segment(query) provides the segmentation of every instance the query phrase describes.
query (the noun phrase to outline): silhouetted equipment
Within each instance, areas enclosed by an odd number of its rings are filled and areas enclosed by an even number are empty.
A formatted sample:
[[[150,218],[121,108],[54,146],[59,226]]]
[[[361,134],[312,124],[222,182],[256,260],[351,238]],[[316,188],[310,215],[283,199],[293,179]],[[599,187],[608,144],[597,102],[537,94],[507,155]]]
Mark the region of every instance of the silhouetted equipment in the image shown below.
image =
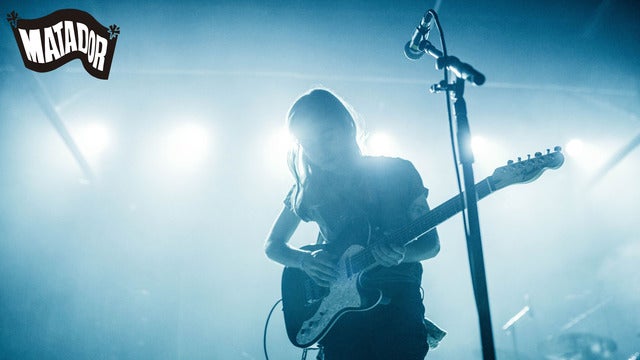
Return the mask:
[[[541,359],[532,354],[527,354],[513,351],[508,349],[500,348],[496,348],[496,358],[499,360],[536,360]],[[470,359],[480,359],[482,355],[482,351],[478,349],[473,353],[474,357]]]
[[[617,345],[614,340],[595,334],[574,332],[576,333],[568,333],[554,337],[540,343],[539,348],[540,353],[547,359],[552,360],[593,360],[612,359],[617,349]]]

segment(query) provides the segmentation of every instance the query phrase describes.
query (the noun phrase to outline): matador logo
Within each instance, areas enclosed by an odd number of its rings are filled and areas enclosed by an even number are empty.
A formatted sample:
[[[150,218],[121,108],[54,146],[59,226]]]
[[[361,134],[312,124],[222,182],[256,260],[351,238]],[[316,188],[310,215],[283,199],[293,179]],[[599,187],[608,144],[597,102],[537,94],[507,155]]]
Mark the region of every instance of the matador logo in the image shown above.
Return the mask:
[[[21,19],[14,10],[6,16],[11,26],[26,68],[39,72],[47,72],[56,69],[74,59],[80,59],[86,71],[93,76],[100,79],[108,79],[117,40],[120,30],[115,24],[108,27],[103,26],[89,14],[83,11],[72,9],[63,9],[37,19]]]

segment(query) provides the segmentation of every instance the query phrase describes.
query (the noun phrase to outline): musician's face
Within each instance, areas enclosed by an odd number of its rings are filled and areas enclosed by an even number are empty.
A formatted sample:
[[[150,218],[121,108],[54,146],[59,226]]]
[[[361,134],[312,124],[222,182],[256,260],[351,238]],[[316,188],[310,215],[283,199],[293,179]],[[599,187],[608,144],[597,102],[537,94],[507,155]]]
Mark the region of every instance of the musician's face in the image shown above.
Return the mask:
[[[310,161],[324,170],[331,171],[336,171],[341,169],[341,167],[348,165],[348,161],[352,160],[353,147],[354,139],[342,128],[335,125],[328,125],[324,122],[314,127],[304,134],[299,135],[298,140],[303,149],[305,154]]]

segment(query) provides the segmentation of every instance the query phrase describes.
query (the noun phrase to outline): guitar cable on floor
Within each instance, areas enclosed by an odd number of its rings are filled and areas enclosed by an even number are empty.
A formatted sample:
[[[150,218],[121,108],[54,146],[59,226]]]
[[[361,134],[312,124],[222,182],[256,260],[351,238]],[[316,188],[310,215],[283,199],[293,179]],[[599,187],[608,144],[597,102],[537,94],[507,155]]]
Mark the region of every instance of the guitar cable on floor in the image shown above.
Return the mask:
[[[263,349],[265,357],[266,360],[269,360],[266,342],[268,325],[273,312],[278,304],[282,302],[282,299],[278,299],[275,303],[270,310],[266,320],[263,335]]]
[[[282,299],[278,299],[274,304],[270,310],[267,317],[265,324],[263,335],[263,349],[265,357],[265,360],[269,360],[269,358],[267,348],[267,335],[268,325],[273,312],[278,304],[282,302]],[[308,352],[309,348],[304,348],[303,351],[301,359],[305,360]],[[322,358],[321,351],[318,358]],[[312,350],[321,350],[315,348]]]

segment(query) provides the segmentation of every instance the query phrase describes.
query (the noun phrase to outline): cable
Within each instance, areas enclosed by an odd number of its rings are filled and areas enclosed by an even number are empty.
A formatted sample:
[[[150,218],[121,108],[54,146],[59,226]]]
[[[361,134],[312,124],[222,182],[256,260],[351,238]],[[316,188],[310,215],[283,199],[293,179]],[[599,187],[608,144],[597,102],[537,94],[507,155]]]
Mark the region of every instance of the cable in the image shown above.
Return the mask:
[[[263,347],[265,358],[267,360],[269,360],[266,343],[268,325],[272,314],[278,304],[282,302],[282,298],[276,301],[276,302],[272,307],[267,317],[265,324],[263,336]]]
[[[446,89],[446,98],[448,121],[452,153],[456,175],[456,178],[459,192],[462,196],[462,187],[460,175],[456,150],[456,145],[453,126],[450,97],[450,89]],[[448,56],[444,34],[437,13],[431,9],[429,11],[433,17],[438,31],[444,57]],[[444,77],[444,81],[447,85],[449,82],[449,74],[447,68],[443,67]],[[463,206],[463,212],[466,210]]]
[[[447,112],[451,147],[458,190],[462,201],[463,200],[462,193],[463,195],[462,184],[458,163],[457,152],[456,153],[457,148],[455,140],[453,125],[450,96],[450,89],[447,88],[445,93],[446,95]],[[429,10],[433,17],[438,31],[444,57],[448,56],[444,34],[437,13],[432,9]],[[466,206],[462,206],[463,224],[466,232],[469,233],[469,227],[467,223]],[[444,81],[447,85],[449,82],[449,75],[447,68],[443,67],[444,77]]]
[[[455,139],[452,116],[452,106],[450,96],[451,89],[447,87],[445,94],[446,96],[447,112],[451,146],[455,172],[458,189],[460,195],[461,201],[465,201],[463,196],[462,183],[458,162],[457,151],[458,147]],[[443,54],[444,58],[448,56],[444,34],[437,13],[432,9],[429,10],[433,17],[438,31]],[[468,222],[468,216],[466,204],[463,204],[461,214],[462,214],[463,226],[465,230],[465,235],[468,239],[470,232],[470,228]],[[449,73],[446,67],[443,67],[444,77],[444,82],[448,85],[449,83]],[[475,297],[477,297],[475,286],[473,288]]]

